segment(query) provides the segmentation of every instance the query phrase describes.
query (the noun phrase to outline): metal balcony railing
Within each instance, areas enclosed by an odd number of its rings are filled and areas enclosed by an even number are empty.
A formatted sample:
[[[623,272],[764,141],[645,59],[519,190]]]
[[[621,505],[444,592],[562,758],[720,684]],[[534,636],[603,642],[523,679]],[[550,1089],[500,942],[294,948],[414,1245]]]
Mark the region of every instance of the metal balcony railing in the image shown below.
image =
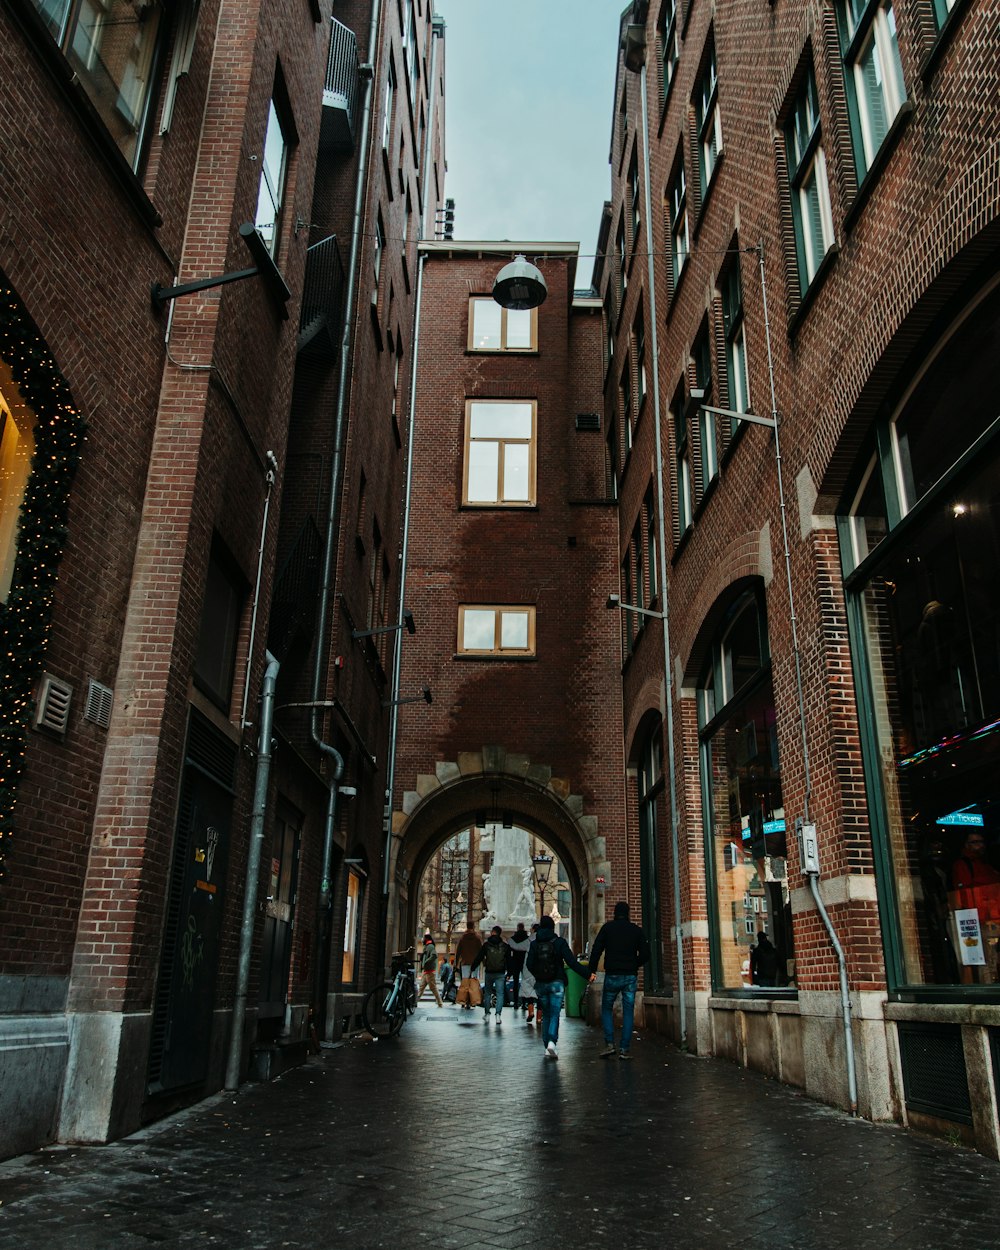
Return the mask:
[[[343,309],[345,275],[336,235],[332,235],[308,248],[304,278],[297,351],[302,352],[309,348],[322,351],[335,349],[339,339]]]
[[[327,150],[354,151],[356,126],[359,91],[359,65],[356,35],[347,26],[335,19],[331,19],[330,41],[324,90],[320,143]]]

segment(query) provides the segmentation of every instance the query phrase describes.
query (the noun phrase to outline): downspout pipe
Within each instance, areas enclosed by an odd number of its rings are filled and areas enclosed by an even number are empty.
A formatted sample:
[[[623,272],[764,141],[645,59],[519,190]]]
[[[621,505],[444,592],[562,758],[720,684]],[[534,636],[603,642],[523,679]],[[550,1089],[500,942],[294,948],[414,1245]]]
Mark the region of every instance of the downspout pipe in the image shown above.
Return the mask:
[[[774,445],[792,639],[804,778],[803,821],[810,822],[811,777],[801,659],[797,625],[782,469],[779,429],[780,422],[777,407],[766,288],[763,240],[757,247],[769,376]],[[810,889],[837,960],[840,989],[850,1115],[856,1115],[858,1106],[857,1082],[853,1042],[852,1014],[845,952],[819,894],[819,871],[806,871]]]
[[[316,628],[316,646],[312,684],[310,726],[311,739],[318,750],[333,762],[324,827],[319,908],[321,927],[330,905],[331,891],[330,872],[335,826],[338,787],[344,771],[344,759],[334,746],[323,739],[319,730],[326,651],[327,620],[331,598],[342,461],[346,426],[346,402],[356,298],[358,265],[361,248],[364,203],[367,180],[372,109],[372,84],[381,18],[381,0],[373,0],[366,66],[361,67],[364,101],[344,309],[328,503]],[[321,986],[325,973],[320,959],[316,979]]]
[[[400,562],[399,593],[397,619],[401,621],[404,608],[411,512],[416,406],[417,375],[419,356],[423,279],[427,256],[422,252],[419,256],[415,300],[414,341],[410,387],[407,459],[403,522]],[[384,815],[383,898],[384,922],[381,934],[383,962],[385,955],[384,947],[388,928],[389,885],[392,833],[393,794],[395,781],[396,750],[398,735],[399,706],[394,703],[391,709],[390,730]],[[398,630],[395,636],[392,683],[390,688],[394,697],[399,688],[402,652],[402,631]]]
[[[649,163],[647,70],[645,56],[640,71],[646,242],[652,361],[652,374],[658,533],[659,581],[662,598],[662,641],[664,669],[667,762],[671,823],[671,846],[677,978],[679,1045],[682,1050],[687,1049],[686,991],[682,915],[682,896],[680,876],[679,815],[676,782],[676,762],[674,732],[674,687],[671,659],[665,530],[664,469],[662,457],[661,406],[659,374],[658,326],[654,264],[651,188]]]
[[[271,759],[275,692],[279,663],[268,651],[262,687],[259,739],[245,884],[243,912],[240,935],[236,991],[233,1008],[225,1082],[226,1090],[236,1090],[239,1086],[243,1036],[253,937],[259,890],[259,879]]]

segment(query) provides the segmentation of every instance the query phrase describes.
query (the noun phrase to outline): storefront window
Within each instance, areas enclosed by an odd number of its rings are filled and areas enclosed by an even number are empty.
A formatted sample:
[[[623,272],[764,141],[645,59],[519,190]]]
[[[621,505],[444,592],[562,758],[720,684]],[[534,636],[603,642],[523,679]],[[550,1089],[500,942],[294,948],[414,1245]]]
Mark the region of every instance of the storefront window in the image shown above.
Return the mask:
[[[776,716],[766,646],[766,628],[760,600],[748,594],[736,604],[718,635],[702,684],[702,732],[701,764],[707,831],[710,888],[714,894],[713,980],[715,988],[773,995],[795,989],[795,964],[786,858],[788,844],[778,756]],[[719,708],[710,721],[704,720],[706,710]]]
[[[995,291],[952,327],[952,338],[914,382],[880,440],[894,452],[878,460],[840,532],[848,545],[844,562],[861,564],[847,585],[855,647],[863,653],[867,682],[861,693],[873,828],[890,876],[882,894],[894,918],[896,937],[890,948],[890,971],[894,985],[1000,985],[1000,593],[1000,418],[989,374],[1000,340],[1000,295]],[[872,478],[879,478],[886,497],[899,501],[877,545],[858,544],[859,514],[871,516]]]

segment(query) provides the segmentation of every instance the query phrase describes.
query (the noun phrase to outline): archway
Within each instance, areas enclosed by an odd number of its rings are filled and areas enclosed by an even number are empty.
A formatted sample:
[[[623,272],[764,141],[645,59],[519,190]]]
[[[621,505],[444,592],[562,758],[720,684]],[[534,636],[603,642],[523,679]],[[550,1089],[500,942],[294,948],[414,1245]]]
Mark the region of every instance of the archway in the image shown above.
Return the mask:
[[[582,943],[588,942],[604,920],[603,882],[610,876],[604,840],[598,833],[596,818],[585,815],[582,796],[570,793],[568,784],[552,775],[552,770],[497,746],[461,756],[457,762],[437,762],[434,773],[417,777],[417,789],[404,795],[403,812],[395,812],[388,878],[387,950],[407,945],[419,922],[415,887],[433,855],[453,835],[493,816],[528,831],[552,849],[564,868]]]

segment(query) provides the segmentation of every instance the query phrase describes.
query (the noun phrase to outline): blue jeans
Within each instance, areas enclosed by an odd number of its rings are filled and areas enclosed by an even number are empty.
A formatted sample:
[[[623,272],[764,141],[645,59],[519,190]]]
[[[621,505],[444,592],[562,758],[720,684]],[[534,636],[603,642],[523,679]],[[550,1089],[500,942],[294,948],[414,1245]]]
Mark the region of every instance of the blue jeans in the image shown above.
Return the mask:
[[[622,1028],[620,1049],[627,1052],[630,1047],[633,1030],[635,1000],[637,985],[637,974],[605,974],[602,998],[602,1022],[606,1044],[613,1045],[614,1036],[613,1007],[616,998],[620,992],[622,999]]]
[[[566,988],[562,981],[536,982],[536,991],[539,1007],[542,1013],[542,1040],[545,1045],[550,1041],[554,1042],[558,1041],[559,1019]]]
[[[485,972],[484,996],[483,1003],[486,1014],[490,1009],[492,995],[496,993],[496,1009],[497,1017],[500,1018],[503,1009],[506,974],[502,972],[497,973]]]

